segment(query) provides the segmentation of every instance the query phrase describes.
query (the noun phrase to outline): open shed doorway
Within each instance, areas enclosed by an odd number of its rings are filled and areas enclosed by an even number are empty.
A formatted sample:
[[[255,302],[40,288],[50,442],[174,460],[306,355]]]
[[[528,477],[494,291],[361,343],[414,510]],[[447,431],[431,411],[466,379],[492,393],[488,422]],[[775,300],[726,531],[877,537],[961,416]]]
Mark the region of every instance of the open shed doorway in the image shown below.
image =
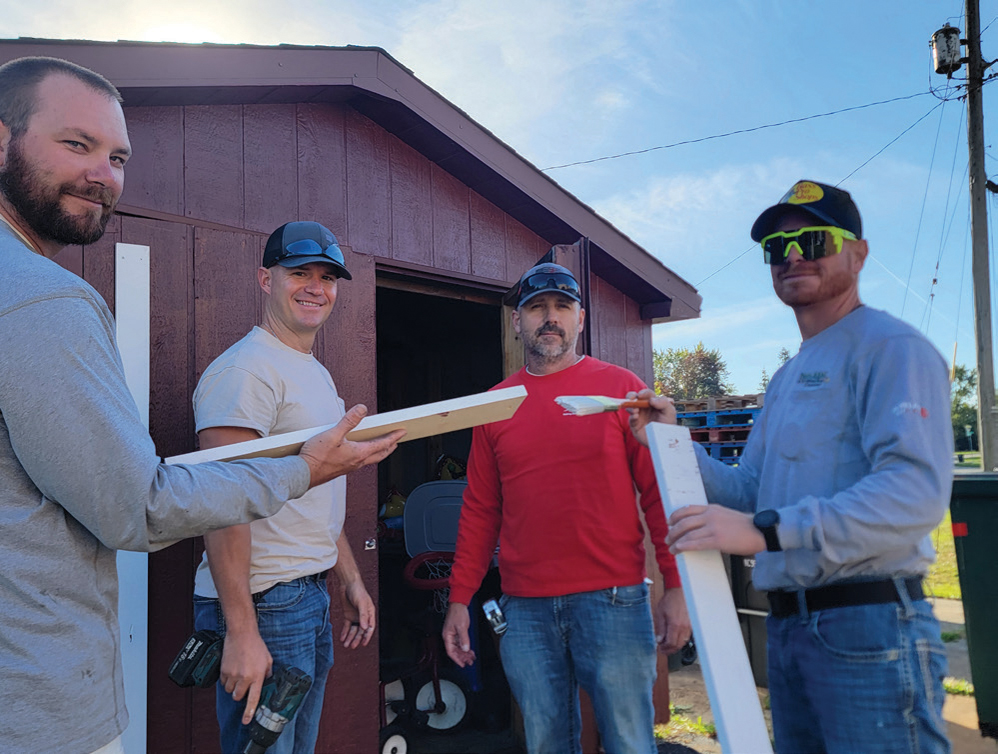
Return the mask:
[[[446,655],[439,637],[446,605],[446,590],[417,588],[424,579],[446,574],[448,564],[431,562],[406,578],[404,571],[412,559],[407,553],[404,510],[407,500],[420,485],[439,480],[449,481],[459,497],[471,443],[471,429],[400,444],[398,450],[379,466],[379,589],[381,686],[387,699],[384,722],[406,737],[410,747],[421,754],[467,751],[510,754],[522,751],[513,730],[510,693],[498,656],[498,646],[479,606],[472,606],[473,636],[478,661],[472,669],[457,669]],[[503,318],[506,314],[499,292],[441,290],[429,285],[381,278],[376,292],[377,336],[378,412],[384,412],[484,392],[504,377]],[[436,699],[431,676],[436,665],[447,710],[428,716],[423,713]],[[500,588],[496,569],[491,569],[477,600],[498,597]]]

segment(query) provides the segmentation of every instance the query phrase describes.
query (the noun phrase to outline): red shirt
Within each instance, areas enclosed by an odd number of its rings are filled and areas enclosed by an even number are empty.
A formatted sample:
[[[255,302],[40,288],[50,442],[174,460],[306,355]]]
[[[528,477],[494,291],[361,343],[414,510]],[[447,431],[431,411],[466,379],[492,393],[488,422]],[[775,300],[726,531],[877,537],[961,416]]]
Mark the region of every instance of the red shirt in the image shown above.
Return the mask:
[[[452,573],[450,600],[467,605],[481,584],[498,540],[503,592],[519,597],[555,596],[640,583],[645,575],[644,533],[638,510],[637,491],[656,550],[656,558],[667,588],[681,585],[675,563],[664,542],[668,530],[649,452],[634,439],[623,411],[587,416],[569,416],[553,399],[567,395],[603,395],[623,398],[627,392],[645,387],[637,376],[625,369],[587,356],[573,366],[547,376],[532,376],[523,368],[493,389],[524,385],[529,393],[511,419],[475,428]]]

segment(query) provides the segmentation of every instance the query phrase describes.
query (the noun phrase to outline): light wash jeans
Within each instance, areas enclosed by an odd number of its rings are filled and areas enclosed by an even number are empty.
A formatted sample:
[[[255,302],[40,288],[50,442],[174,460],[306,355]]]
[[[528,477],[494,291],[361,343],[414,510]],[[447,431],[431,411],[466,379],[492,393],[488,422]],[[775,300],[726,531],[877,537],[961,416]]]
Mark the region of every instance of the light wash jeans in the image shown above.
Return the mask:
[[[926,599],[913,602],[903,593],[904,602],[843,607],[783,618],[767,617],[768,668],[776,751],[788,754],[888,754],[947,754],[951,751],[941,710],[946,696],[941,683],[948,667],[938,624]]]
[[[256,603],[260,633],[272,656],[275,667],[279,665],[298,667],[312,677],[313,683],[295,716],[268,750],[268,754],[309,754],[315,750],[326,681],[333,664],[333,642],[329,615],[330,601],[324,580],[307,577],[277,585],[264,593]],[[216,686],[216,705],[223,754],[241,754],[248,742],[247,727],[240,723],[245,707],[245,698],[237,703],[219,682]],[[225,626],[219,600],[194,596],[196,630],[211,629],[225,635]]]
[[[647,585],[641,584],[547,598],[502,597],[501,606],[509,626],[500,644],[502,663],[514,696],[522,711],[529,754],[580,754],[581,723],[578,690],[582,686],[592,699],[602,744],[606,754],[653,754],[657,751],[653,733],[654,715],[652,688],[656,678],[656,648]]]

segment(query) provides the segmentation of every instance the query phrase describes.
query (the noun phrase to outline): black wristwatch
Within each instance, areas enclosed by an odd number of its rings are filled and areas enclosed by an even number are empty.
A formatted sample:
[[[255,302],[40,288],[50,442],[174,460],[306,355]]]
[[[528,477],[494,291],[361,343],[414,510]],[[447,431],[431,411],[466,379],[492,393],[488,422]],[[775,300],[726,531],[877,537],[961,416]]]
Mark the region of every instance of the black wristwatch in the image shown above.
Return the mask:
[[[763,534],[766,545],[766,550],[770,552],[778,552],[782,551],[777,532],[777,527],[780,521],[780,516],[778,511],[774,509],[766,509],[756,513],[753,519],[754,526]]]

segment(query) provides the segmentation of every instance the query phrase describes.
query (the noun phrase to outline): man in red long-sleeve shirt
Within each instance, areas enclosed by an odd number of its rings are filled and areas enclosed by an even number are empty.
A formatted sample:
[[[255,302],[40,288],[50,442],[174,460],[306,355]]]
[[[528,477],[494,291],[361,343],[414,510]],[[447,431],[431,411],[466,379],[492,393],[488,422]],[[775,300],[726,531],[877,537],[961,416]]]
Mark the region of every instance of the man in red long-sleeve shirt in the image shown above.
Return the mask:
[[[467,606],[486,573],[497,542],[504,595],[500,603],[509,625],[500,645],[503,666],[522,713],[530,754],[580,752],[578,686],[583,686],[592,699],[604,748],[615,753],[654,754],[652,687],[656,678],[655,644],[667,653],[677,651],[690,637],[690,625],[675,563],[665,544],[667,526],[649,453],[632,437],[625,414],[617,412],[581,418],[566,416],[555,401],[556,396],[596,394],[622,396],[643,382],[628,370],[576,353],[576,343],[585,319],[578,282],[567,268],[545,263],[528,270],[520,280],[518,304],[511,321],[525,345],[526,367],[497,386],[525,385],[528,395],[512,419],[475,428],[451,581],[450,606],[442,633],[448,654],[461,667],[475,661],[468,637],[470,619]],[[636,491],[656,547],[656,558],[667,587],[652,616],[645,578],[643,536]]]

